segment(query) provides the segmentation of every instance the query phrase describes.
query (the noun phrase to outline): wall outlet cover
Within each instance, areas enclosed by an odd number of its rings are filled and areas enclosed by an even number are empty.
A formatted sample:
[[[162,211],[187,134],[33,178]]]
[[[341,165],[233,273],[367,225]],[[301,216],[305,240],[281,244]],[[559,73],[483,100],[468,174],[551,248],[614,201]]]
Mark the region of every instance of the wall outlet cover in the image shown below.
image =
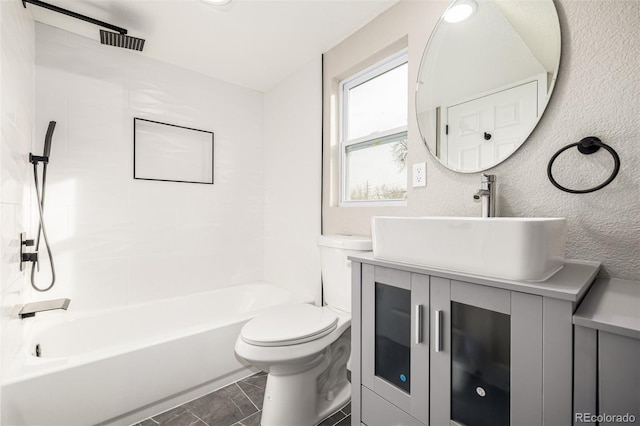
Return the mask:
[[[413,182],[412,187],[426,187],[426,162],[422,162],[420,163],[414,163],[412,167],[413,167]]]

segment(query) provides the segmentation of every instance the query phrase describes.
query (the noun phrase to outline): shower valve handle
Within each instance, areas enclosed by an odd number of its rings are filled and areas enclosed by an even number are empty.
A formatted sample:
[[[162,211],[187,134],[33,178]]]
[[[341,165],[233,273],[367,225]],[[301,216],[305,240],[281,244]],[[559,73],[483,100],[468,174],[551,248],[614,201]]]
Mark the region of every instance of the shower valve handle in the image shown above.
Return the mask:
[[[22,258],[20,259],[24,262],[38,262],[38,253],[36,252],[32,253],[22,253]]]
[[[40,264],[38,259],[38,255],[37,251],[32,253],[22,253],[21,258],[21,262],[31,262],[35,263],[38,272],[40,272]]]

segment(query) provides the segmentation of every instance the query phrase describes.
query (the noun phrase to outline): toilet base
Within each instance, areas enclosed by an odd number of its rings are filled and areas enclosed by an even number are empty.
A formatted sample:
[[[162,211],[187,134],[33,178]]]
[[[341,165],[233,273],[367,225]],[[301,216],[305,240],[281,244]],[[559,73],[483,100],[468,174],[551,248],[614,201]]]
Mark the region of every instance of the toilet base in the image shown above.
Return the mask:
[[[286,368],[282,370],[273,365],[268,374],[263,406],[261,426],[313,426],[329,415],[338,410],[350,400],[351,388],[346,376],[346,364],[350,354],[350,330],[347,330],[342,336],[314,359],[307,364],[309,368],[302,372],[294,374],[287,374]]]

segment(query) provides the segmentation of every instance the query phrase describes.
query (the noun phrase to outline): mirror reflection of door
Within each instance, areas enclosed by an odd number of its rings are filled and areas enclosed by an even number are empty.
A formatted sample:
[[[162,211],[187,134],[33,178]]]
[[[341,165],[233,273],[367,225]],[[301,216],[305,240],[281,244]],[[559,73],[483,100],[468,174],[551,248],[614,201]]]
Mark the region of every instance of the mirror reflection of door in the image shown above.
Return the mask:
[[[473,173],[491,168],[507,158],[523,144],[547,106],[557,75],[560,56],[560,25],[553,0],[454,0],[434,30],[425,49],[418,75],[416,98],[416,116],[421,136],[429,152],[444,166],[458,172]],[[448,20],[448,12],[457,5],[475,5],[465,20]],[[538,81],[537,91],[531,88],[526,94],[517,94],[513,99],[503,92],[533,81]],[[447,119],[451,132],[456,124],[462,132],[460,140],[448,141],[454,137],[442,131]],[[521,100],[521,96],[533,98],[537,103],[533,110]],[[518,135],[518,141],[511,141],[508,135]],[[531,112],[536,119],[532,124],[529,120]],[[485,141],[485,132],[492,137]],[[484,110],[493,107],[493,112]]]
[[[460,170],[482,169],[488,168],[501,161],[514,151],[535,125],[538,119],[538,80],[523,84],[452,105],[446,106],[444,119],[445,133],[442,138],[441,155],[449,167]]]

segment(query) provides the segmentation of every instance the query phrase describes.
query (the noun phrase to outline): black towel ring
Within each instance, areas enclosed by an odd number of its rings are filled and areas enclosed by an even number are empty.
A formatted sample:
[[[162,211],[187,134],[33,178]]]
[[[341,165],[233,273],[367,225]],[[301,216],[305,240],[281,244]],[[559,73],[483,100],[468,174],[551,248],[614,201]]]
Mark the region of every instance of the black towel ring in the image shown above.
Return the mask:
[[[547,167],[547,174],[549,179],[554,186],[563,191],[570,193],[580,194],[593,192],[603,188],[613,181],[620,169],[620,159],[616,151],[612,148],[604,143],[598,138],[593,136],[589,136],[575,143],[570,144],[562,148],[552,156]],[[601,148],[603,148],[609,152],[613,158],[615,163],[613,172],[605,182],[593,188],[582,190],[575,190],[567,188],[557,183],[552,174],[552,164],[561,153],[574,146],[577,146],[578,150],[583,154],[589,155],[595,153]]]

